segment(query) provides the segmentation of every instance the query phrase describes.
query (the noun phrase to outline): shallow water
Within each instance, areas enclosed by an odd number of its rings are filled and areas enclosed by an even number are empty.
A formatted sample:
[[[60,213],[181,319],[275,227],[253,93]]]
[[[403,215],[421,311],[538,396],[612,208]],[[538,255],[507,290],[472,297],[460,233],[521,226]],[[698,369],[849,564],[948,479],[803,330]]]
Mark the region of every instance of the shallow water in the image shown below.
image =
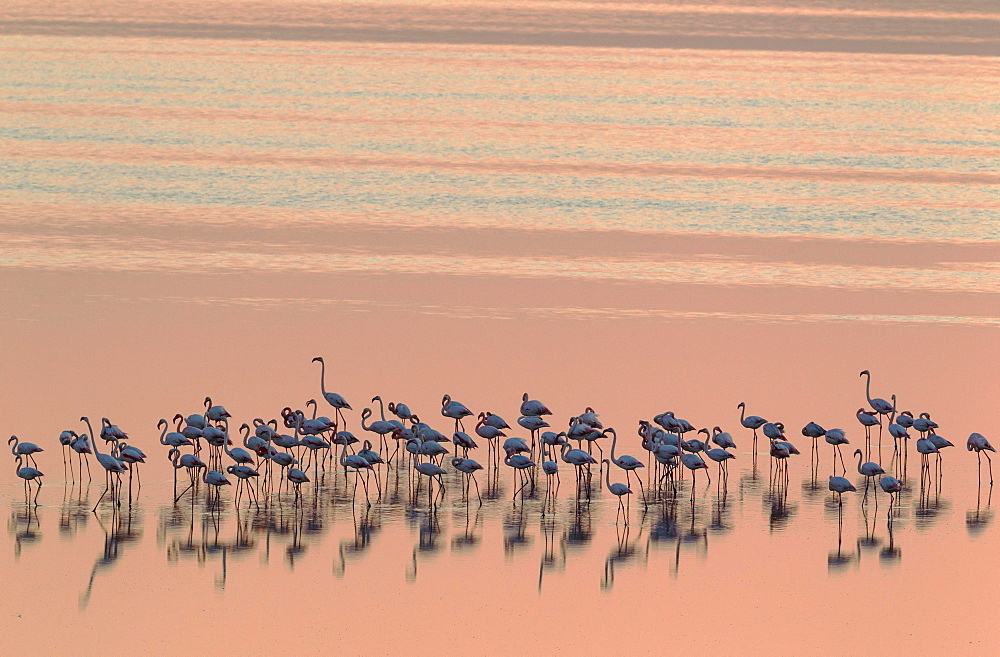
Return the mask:
[[[493,653],[487,642],[501,639],[512,649],[536,651],[542,638],[568,648],[606,649],[619,643],[618,631],[634,632],[635,649],[652,651],[664,640],[692,650],[737,651],[753,640],[783,652],[863,649],[868,639],[850,628],[874,624],[908,651],[988,651],[994,637],[987,628],[973,632],[961,622],[970,607],[988,600],[993,583],[970,565],[990,552],[997,541],[988,478],[977,487],[971,456],[952,450],[938,492],[935,473],[921,490],[918,462],[909,462],[909,488],[891,508],[886,496],[848,494],[842,509],[826,489],[826,449],[820,452],[816,481],[809,474],[808,452],[791,466],[788,484],[771,480],[765,454],[756,465],[735,460],[726,485],[687,482],[645,508],[639,495],[630,501],[629,524],[618,522],[616,500],[594,484],[591,498],[577,494],[568,472],[551,503],[542,481],[532,494],[512,502],[509,468],[478,473],[485,501],[463,500],[458,475],[448,475],[445,501],[432,507],[424,484],[413,498],[404,470],[382,473],[383,498],[370,507],[341,473],[329,472],[304,486],[300,500],[286,493],[265,496],[263,506],[209,502],[203,493],[171,505],[172,486],[157,458],[132,504],[126,487],[122,509],[106,504],[90,512],[104,486],[64,484],[49,476],[37,508],[18,503],[18,486],[5,483],[8,548],[1,557],[12,590],[59,592],[24,596],[3,603],[14,644],[55,651],[72,639],[76,646],[95,646],[107,625],[139,624],[145,646],[164,646],[175,641],[230,653],[218,623],[246,623],[263,614],[276,630],[253,637],[253,650],[279,649],[289,642],[325,641],[351,652],[392,651],[420,637],[419,653],[468,649],[469,640]],[[892,607],[918,607],[933,595],[939,625],[931,636],[909,613],[890,614]],[[353,639],[341,638],[343,631],[359,624],[368,629]],[[44,630],[51,617],[61,619],[58,633]],[[775,621],[786,627],[780,640],[773,636]],[[428,629],[428,614],[441,617]]]
[[[991,436],[998,379],[1000,263],[997,12],[991,3],[808,3],[661,3],[227,2],[10,2],[0,12],[0,429],[42,445],[40,507],[27,507],[14,472],[0,481],[0,507],[8,511],[0,633],[10,650],[94,654],[204,650],[214,654],[335,648],[348,653],[599,651],[824,654],[893,649],[913,654],[985,654],[998,650],[993,494],[963,443],[972,430]],[[330,364],[327,383],[354,404],[347,426],[360,437],[359,413],[373,395],[406,402],[442,431],[441,394],[513,420],[523,391],[554,409],[553,427],[591,405],[620,433],[619,452],[642,457],[635,422],[671,408],[700,427],[723,426],[740,445],[723,494],[716,474],[647,507],[633,494],[628,527],[616,523],[617,502],[599,485],[579,501],[565,466],[556,502],[543,513],[546,484],[512,503],[511,473],[503,466],[483,507],[463,502],[456,474],[435,512],[422,491],[411,502],[405,470],[384,473],[387,495],[369,510],[334,471],[302,492],[236,511],[229,488],[217,506],[188,498],[173,506],[171,472],[155,428],[158,418],[198,412],[205,394],[228,407],[237,425],[319,396],[317,354]],[[814,476],[803,424],[845,427],[854,448],[864,439],[854,411],[866,403],[860,369],[873,373],[872,393],[931,414],[956,447],[945,451],[940,487],[922,487],[911,440],[906,489],[890,517],[888,499],[846,494],[842,513],[826,487],[831,452],[822,443]],[[150,457],[133,502],[91,510],[104,486],[64,484],[56,437],[83,416],[112,418]],[[754,464],[735,406],[742,400],[752,413],[783,422],[804,455],[791,459],[787,486],[771,486],[766,453]]]

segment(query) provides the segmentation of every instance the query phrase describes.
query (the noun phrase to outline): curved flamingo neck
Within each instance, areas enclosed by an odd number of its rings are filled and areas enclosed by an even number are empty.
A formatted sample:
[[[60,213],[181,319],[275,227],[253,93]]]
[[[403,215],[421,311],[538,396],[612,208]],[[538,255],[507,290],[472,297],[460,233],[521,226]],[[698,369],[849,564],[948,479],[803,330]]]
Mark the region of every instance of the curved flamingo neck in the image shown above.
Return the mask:
[[[95,456],[100,456],[99,450],[97,446],[97,439],[91,439],[90,442],[94,452]],[[88,427],[88,431],[90,436],[95,436],[90,422],[89,418],[85,417],[81,419],[86,423]]]
[[[321,364],[321,390],[325,398],[326,394],[325,386],[325,360],[321,358],[319,361]]]
[[[615,452],[617,440],[617,433],[612,430],[611,432],[613,436],[613,441],[611,447],[611,460],[617,463],[617,459],[615,455]]]

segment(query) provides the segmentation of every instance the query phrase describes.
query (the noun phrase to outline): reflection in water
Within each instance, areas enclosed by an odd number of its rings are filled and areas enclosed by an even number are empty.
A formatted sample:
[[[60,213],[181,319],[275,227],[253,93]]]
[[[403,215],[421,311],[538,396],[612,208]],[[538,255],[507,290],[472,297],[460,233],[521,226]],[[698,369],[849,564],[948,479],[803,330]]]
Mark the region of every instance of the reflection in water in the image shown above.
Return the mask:
[[[168,563],[216,564],[211,571],[215,588],[224,592],[231,569],[255,553],[265,568],[275,548],[290,572],[297,570],[308,552],[316,550],[335,523],[344,531],[332,546],[332,575],[341,579],[354,564],[367,558],[377,537],[387,530],[396,537],[407,528],[416,535],[403,570],[408,581],[417,582],[420,564],[446,551],[455,556],[482,549],[484,533],[499,528],[504,556],[514,562],[537,549],[539,593],[550,575],[565,571],[568,561],[586,557],[594,543],[607,545],[600,577],[600,589],[610,592],[623,566],[660,560],[676,578],[687,555],[708,559],[710,533],[721,539],[753,520],[746,502],[759,500],[766,510],[770,532],[786,532],[801,509],[821,508],[829,521],[837,523],[837,548],[828,553],[828,573],[836,574],[870,554],[876,554],[882,567],[901,563],[898,522],[912,512],[916,529],[927,530],[946,516],[951,505],[941,496],[942,478],[935,473],[917,490],[904,486],[897,495],[853,496],[863,528],[854,551],[844,549],[844,504],[836,495],[825,496],[815,461],[810,462],[809,476],[793,491],[781,468],[776,468],[765,489],[760,471],[751,462],[739,478],[738,490],[730,492],[725,477],[715,479],[708,495],[689,495],[692,481],[670,482],[652,498],[649,506],[632,508],[629,525],[612,523],[611,509],[617,509],[617,500],[600,486],[583,484],[580,497],[560,499],[540,487],[511,503],[509,480],[504,486],[499,468],[492,463],[483,472],[484,506],[453,491],[441,502],[413,493],[428,484],[394,469],[386,473],[383,499],[370,507],[353,499],[354,482],[337,471],[316,471],[314,479],[298,491],[260,483],[260,505],[246,501],[238,506],[216,500],[216,490],[199,482],[180,502],[158,507],[156,540]],[[79,608],[85,611],[102,581],[128,553],[127,546],[142,543],[144,516],[140,495],[122,505],[107,503],[91,514],[92,492],[88,484],[66,483],[56,514],[59,537],[72,542],[87,540],[89,527],[97,526],[104,539],[80,596]],[[14,503],[8,525],[16,556],[43,539],[44,508]],[[970,536],[980,536],[990,525],[992,487],[980,480],[975,510],[966,511],[966,526]],[[446,490],[460,491],[462,474],[449,472]],[[538,546],[530,526],[537,521]]]
[[[992,482],[984,488],[981,477],[977,489],[977,502],[975,510],[970,510],[966,512],[966,527],[969,534],[973,536],[977,536],[983,533],[992,520],[993,512],[990,507],[993,487]]]
[[[843,553],[843,504],[842,495],[836,495],[837,501],[833,503],[836,509],[838,527],[837,548],[835,552],[828,553],[828,572],[831,574],[838,574],[844,570],[846,566],[853,562],[855,555],[851,553]]]
[[[97,518],[98,524],[104,532],[105,538],[102,552],[94,562],[86,588],[80,595],[79,606],[82,611],[86,609],[92,595],[96,577],[99,573],[111,571],[117,563],[122,554],[122,550],[129,545],[137,543],[142,539],[142,514],[138,510],[134,511],[130,504],[126,511],[119,512],[115,506],[109,519]]]
[[[616,526],[617,543],[605,560],[604,570],[601,580],[601,590],[612,590],[614,583],[616,566],[620,567],[635,561],[641,555],[644,559],[648,559],[648,551],[637,549],[641,539],[644,524],[640,523],[640,528],[635,538],[630,541],[631,527],[627,525],[620,527]]]
[[[23,506],[13,508],[7,531],[14,538],[14,553],[16,558],[20,558],[23,547],[35,543],[41,539],[40,528],[40,522],[38,514],[38,507],[26,502]]]

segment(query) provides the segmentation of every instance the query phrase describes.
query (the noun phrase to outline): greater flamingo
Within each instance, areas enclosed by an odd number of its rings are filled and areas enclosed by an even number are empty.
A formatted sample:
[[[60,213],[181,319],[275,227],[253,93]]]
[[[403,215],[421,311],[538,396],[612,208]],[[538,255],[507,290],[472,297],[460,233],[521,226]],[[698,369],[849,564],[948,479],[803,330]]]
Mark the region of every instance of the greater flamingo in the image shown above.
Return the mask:
[[[311,362],[321,362],[321,391],[325,400],[335,409],[336,413],[340,419],[337,426],[344,426],[346,422],[343,415],[343,409],[352,410],[350,404],[346,401],[344,397],[337,393],[327,391],[325,387],[325,360],[321,357],[314,357]]]
[[[628,511],[622,500],[623,496],[633,494],[628,485],[620,483],[610,484],[610,461],[604,458],[602,462],[609,465],[605,473],[606,483],[607,490],[612,494],[617,496],[619,505],[618,513],[624,515],[624,524],[628,525],[629,520]],[[616,525],[618,522],[618,514],[616,514]]]
[[[996,451],[986,438],[981,433],[972,432],[967,441],[967,447],[968,451],[976,451],[978,462],[977,468],[981,468],[981,458],[984,452]],[[984,453],[988,460],[990,480],[991,487],[993,483],[991,458],[988,453]]]

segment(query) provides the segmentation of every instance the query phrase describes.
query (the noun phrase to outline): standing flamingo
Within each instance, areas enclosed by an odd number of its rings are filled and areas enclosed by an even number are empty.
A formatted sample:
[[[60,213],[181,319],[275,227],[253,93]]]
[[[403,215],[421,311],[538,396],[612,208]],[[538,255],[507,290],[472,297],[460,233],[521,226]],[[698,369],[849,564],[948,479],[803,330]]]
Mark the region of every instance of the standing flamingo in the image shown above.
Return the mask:
[[[204,404],[206,408],[205,417],[209,420],[216,422],[228,422],[228,420],[231,416],[227,410],[221,405],[213,405],[210,397],[206,396]]]
[[[628,455],[623,455],[616,458],[615,454],[617,439],[617,435],[614,429],[610,427],[603,430],[603,433],[611,433],[613,437],[610,453],[611,453],[611,461],[620,468],[626,471],[626,488],[630,483],[630,475],[639,468],[645,467],[645,465],[635,457]],[[642,494],[644,506],[648,504],[639,475],[636,472],[636,477]]]
[[[467,492],[469,478],[474,483],[477,491],[477,495],[481,507],[482,499],[474,473],[477,470],[482,470],[483,468],[479,463],[471,459],[459,457],[452,457],[451,462],[453,467],[465,474],[467,480],[466,485]]]
[[[207,468],[207,466],[198,456],[191,454],[182,454],[178,448],[174,447],[168,451],[168,460],[172,463],[174,470],[174,504],[189,490],[193,488],[196,476],[196,471],[200,468]],[[188,487],[178,495],[176,487],[176,476],[177,470],[183,467],[187,470],[190,482]]]
[[[337,426],[345,426],[346,422],[343,416],[343,409],[352,410],[350,404],[346,401],[344,397],[337,393],[327,391],[325,387],[325,360],[321,357],[314,357],[311,362],[321,362],[321,391],[325,399],[336,411],[336,413],[340,419]]]
[[[705,469],[709,487],[711,484],[711,478],[707,471],[708,467],[702,458],[697,453],[680,454],[681,461],[683,465],[692,471],[692,483],[691,498],[694,499],[696,480],[696,471],[700,469]]]
[[[968,451],[976,451],[978,462],[977,468],[981,468],[981,457],[984,452],[996,451],[986,438],[980,433],[975,432],[971,433],[967,441],[967,447]],[[988,460],[990,477],[990,485],[993,486],[992,467],[991,458],[988,453],[984,453]]]
[[[512,467],[515,471],[521,473],[522,481],[522,485],[513,493],[512,500],[516,500],[517,494],[521,492],[528,482],[530,478],[524,476],[524,471],[535,466],[535,464],[530,458],[518,453],[510,453],[504,460],[504,464]]]
[[[415,464],[414,468],[421,474],[429,478],[429,496],[431,495],[433,486],[433,480],[437,479],[439,487],[439,494],[443,500],[445,493],[445,487],[440,477],[447,472],[435,463],[427,462]],[[436,503],[437,495],[430,498],[432,507]]]
[[[464,425],[462,422],[462,418],[473,415],[473,412],[460,402],[453,401],[450,395],[445,394],[442,399],[441,415],[451,418],[455,420],[455,432],[464,431]]]
[[[528,393],[524,393],[522,397],[522,402],[520,406],[520,416],[535,416],[550,415],[552,413],[544,404],[537,400],[530,400]],[[505,427],[497,427],[501,429]]]
[[[36,493],[33,499],[34,506],[38,506],[37,500],[42,484],[41,478],[44,474],[35,467],[25,466],[22,467],[22,460],[26,456],[21,454],[16,454],[17,465],[16,466],[16,475],[24,481],[26,504],[30,494],[30,482],[34,481],[37,485]]]
[[[602,462],[609,465],[605,473],[606,483],[607,490],[618,498],[619,508],[616,517],[616,524],[618,524],[618,514],[624,514],[624,524],[628,526],[629,516],[628,511],[622,500],[623,496],[633,494],[628,485],[620,483],[610,484],[610,461],[604,458]]]
[[[744,416],[745,412],[745,402],[740,402],[737,407],[741,409],[741,413],[740,422],[743,427],[753,430],[754,436],[754,452],[756,455],[757,435],[757,430],[765,424],[767,420],[759,416]]]
[[[12,443],[11,451],[14,456],[24,456],[28,460],[36,467],[37,467],[33,454],[44,450],[36,444],[29,442],[20,442],[16,435],[12,435],[8,441],[8,445]]]
[[[846,473],[846,469],[840,449],[840,445],[849,443],[844,430],[839,428],[834,428],[826,431],[824,438],[827,443],[833,446],[834,454],[834,474],[836,467],[836,458],[839,456],[842,466],[843,472]]]
[[[866,462],[862,464],[862,459],[863,453],[861,449],[856,449],[853,455],[858,457],[858,473],[866,477],[866,497],[869,481],[869,480],[873,480],[874,476],[886,474],[884,470],[879,464],[872,462]]]
[[[112,492],[112,497],[115,498],[114,485],[112,475],[119,475],[127,471],[127,468],[123,462],[109,454],[104,454],[100,452],[97,446],[97,441],[91,441],[95,457],[106,472],[106,488],[91,511],[96,514],[96,509],[110,489]],[[90,435],[93,435],[92,428],[88,417],[84,416],[80,419],[87,424]],[[120,500],[116,503],[120,506]]]
[[[839,476],[831,476],[829,479],[829,490],[837,494],[840,501],[840,505],[842,506],[842,494],[849,491],[856,492],[856,488],[847,478]]]

